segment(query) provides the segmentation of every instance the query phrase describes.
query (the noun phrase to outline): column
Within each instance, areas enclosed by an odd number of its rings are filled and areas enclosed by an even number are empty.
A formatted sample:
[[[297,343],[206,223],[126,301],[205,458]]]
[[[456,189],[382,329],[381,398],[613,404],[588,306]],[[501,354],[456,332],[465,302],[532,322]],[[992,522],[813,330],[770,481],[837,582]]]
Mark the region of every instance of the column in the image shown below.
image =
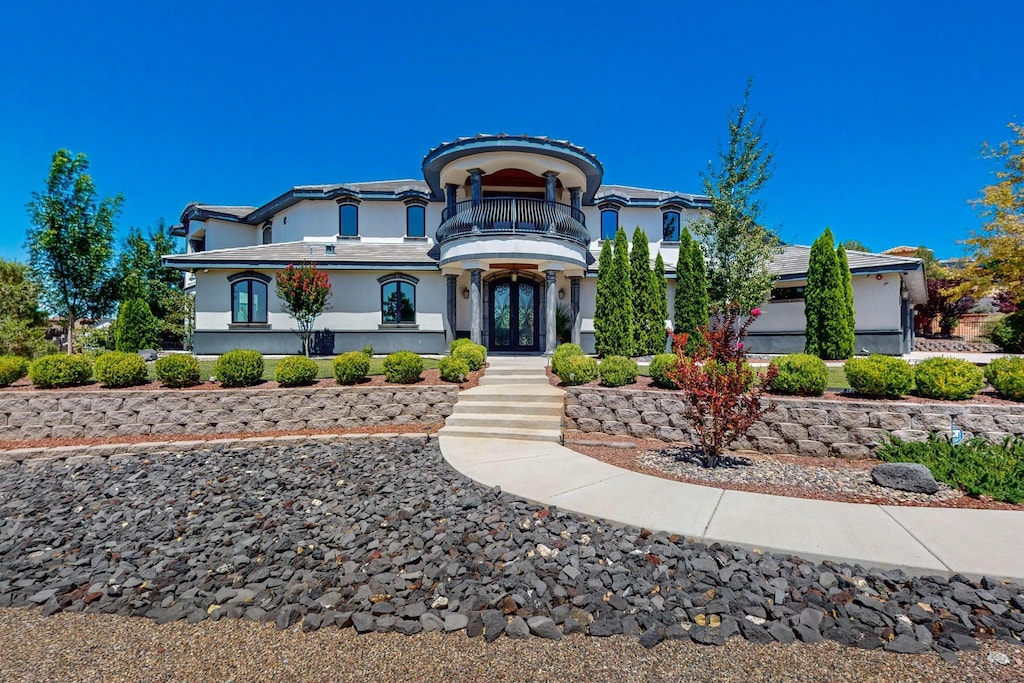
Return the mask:
[[[545,181],[545,200],[548,202],[554,202],[556,198],[556,192],[557,186],[556,184],[558,172],[548,171],[543,174]]]
[[[444,323],[446,343],[450,344],[455,339],[456,327],[457,280],[457,275],[451,274],[446,274],[446,313]]]
[[[570,195],[570,200],[571,206],[574,211],[581,211],[581,187],[574,187],[569,189]]]
[[[457,189],[457,185],[450,183],[445,185],[446,201],[446,209],[451,209],[455,206],[457,197],[456,193]]]
[[[482,344],[482,304],[481,269],[471,269],[470,273],[471,287],[470,285],[471,299],[471,341],[477,344]]]
[[[557,271],[553,270],[545,270],[546,282],[545,300],[546,310],[546,342],[545,355],[549,356],[553,354],[557,343],[556,334],[556,316],[557,300],[556,279]]]
[[[581,345],[581,324],[582,320],[580,310],[580,282],[581,278],[577,276],[570,277],[571,307],[572,323],[571,342],[577,345]]]
[[[478,168],[469,170],[471,185],[471,198],[474,206],[478,205],[482,198],[482,179],[483,171]]]

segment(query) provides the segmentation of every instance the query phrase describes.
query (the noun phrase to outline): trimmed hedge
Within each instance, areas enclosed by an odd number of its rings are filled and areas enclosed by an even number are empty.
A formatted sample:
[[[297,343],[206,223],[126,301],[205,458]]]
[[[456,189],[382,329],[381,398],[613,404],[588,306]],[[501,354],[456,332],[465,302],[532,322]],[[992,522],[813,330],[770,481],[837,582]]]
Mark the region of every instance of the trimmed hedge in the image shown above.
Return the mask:
[[[987,382],[1004,398],[1016,401],[1024,401],[1024,358],[1010,357],[1005,357],[994,360],[985,367],[984,372]]]
[[[275,379],[279,385],[286,387],[305,385],[311,383],[316,379],[318,368],[316,362],[304,356],[289,356],[280,360],[275,369]]]
[[[678,363],[678,358],[675,354],[669,353],[655,355],[652,359],[649,365],[649,374],[654,384],[659,387],[669,389],[677,389],[681,387],[669,376],[669,372],[674,371]]]
[[[596,360],[586,355],[572,355],[560,360],[558,377],[566,386],[573,386],[586,384],[594,380],[598,374],[598,364]]]
[[[336,381],[340,384],[345,385],[355,384],[365,378],[369,371],[369,356],[361,352],[353,351],[336,356],[333,362],[333,370]]]
[[[975,395],[985,384],[984,373],[980,368],[965,360],[953,358],[934,357],[923,361],[914,368],[914,376],[917,393],[922,397],[945,400],[965,400]]]
[[[450,357],[462,359],[466,361],[469,367],[470,371],[476,371],[482,368],[484,364],[486,356],[486,349],[481,345],[471,343],[469,344],[463,344],[459,346],[452,352]]]
[[[465,357],[454,355],[444,357],[439,360],[438,367],[441,379],[449,382],[460,383],[464,381],[470,371],[470,367]]]
[[[155,370],[156,376],[163,386],[169,388],[179,388],[195,386],[201,382],[201,372],[198,360],[193,355],[176,354],[157,359],[155,363]]]
[[[844,365],[844,372],[853,391],[869,396],[887,398],[898,398],[910,392],[913,386],[913,369],[909,363],[899,358],[877,354],[863,358],[849,359]]]
[[[148,369],[145,361],[139,354],[119,351],[113,351],[100,355],[95,361],[93,370],[96,378],[101,384],[109,388],[122,388],[142,384],[147,382]]]
[[[460,338],[452,340],[449,345],[449,353],[451,354],[455,352],[455,350],[465,345],[475,344],[471,339],[467,338]]]
[[[93,371],[92,360],[82,355],[67,355],[59,353],[41,357],[32,362],[29,369],[29,377],[35,387],[43,389],[50,388],[59,388],[83,385],[92,377]]]
[[[27,375],[29,365],[27,360],[19,356],[4,355],[0,357],[0,387],[5,387],[9,386],[18,380]]]
[[[557,346],[551,358],[551,367],[554,374],[561,377],[561,369],[563,361],[571,357],[586,355],[579,345],[568,343],[564,343]]]
[[[635,383],[638,372],[637,363],[631,359],[621,356],[608,356],[600,362],[599,368],[600,386],[617,387]]]
[[[387,356],[383,362],[383,372],[388,383],[409,384],[419,381],[423,368],[423,361],[419,355],[411,351],[398,351]]]
[[[777,368],[778,373],[770,384],[770,389],[777,393],[790,395],[809,396],[822,396],[827,386],[828,376],[826,364],[822,359],[814,355],[798,353],[784,356],[771,360],[770,365]]]
[[[241,387],[255,385],[261,381],[264,370],[263,354],[255,350],[237,349],[227,352],[219,357],[214,366],[213,371],[216,378],[224,387]]]

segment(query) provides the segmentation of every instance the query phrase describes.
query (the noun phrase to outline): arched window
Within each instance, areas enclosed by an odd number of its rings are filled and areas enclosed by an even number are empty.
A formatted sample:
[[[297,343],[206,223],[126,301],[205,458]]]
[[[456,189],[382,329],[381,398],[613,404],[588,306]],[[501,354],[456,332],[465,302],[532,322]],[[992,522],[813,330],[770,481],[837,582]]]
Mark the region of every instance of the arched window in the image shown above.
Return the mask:
[[[353,203],[339,204],[339,235],[345,237],[353,237],[358,236],[358,206]]]
[[[259,273],[247,272],[237,274],[229,277],[231,289],[231,312],[233,324],[267,324],[267,294],[270,277]]]
[[[614,240],[619,224],[619,217],[618,210],[609,208],[601,211],[601,240]]]
[[[680,212],[675,210],[663,211],[663,240],[669,242],[678,242],[680,239]]]
[[[262,234],[262,244],[266,245],[272,243],[272,225],[268,223],[263,227]]]
[[[412,237],[421,238],[426,236],[425,227],[425,206],[418,204],[412,204],[407,206],[407,236]]]
[[[408,325],[416,323],[416,285],[419,279],[401,273],[382,277],[378,280],[381,284],[381,307],[382,313],[381,324],[386,325]]]

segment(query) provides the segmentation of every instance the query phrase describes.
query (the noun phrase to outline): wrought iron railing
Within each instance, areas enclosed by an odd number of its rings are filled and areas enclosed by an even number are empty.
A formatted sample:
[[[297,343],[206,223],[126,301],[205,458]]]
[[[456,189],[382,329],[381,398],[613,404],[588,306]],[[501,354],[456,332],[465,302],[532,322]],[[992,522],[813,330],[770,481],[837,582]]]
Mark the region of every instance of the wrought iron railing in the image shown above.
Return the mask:
[[[435,236],[439,243],[476,234],[523,234],[544,235],[573,242],[586,247],[591,242],[583,212],[568,205],[541,199],[514,197],[494,197],[459,202],[445,209],[442,214],[442,221]]]

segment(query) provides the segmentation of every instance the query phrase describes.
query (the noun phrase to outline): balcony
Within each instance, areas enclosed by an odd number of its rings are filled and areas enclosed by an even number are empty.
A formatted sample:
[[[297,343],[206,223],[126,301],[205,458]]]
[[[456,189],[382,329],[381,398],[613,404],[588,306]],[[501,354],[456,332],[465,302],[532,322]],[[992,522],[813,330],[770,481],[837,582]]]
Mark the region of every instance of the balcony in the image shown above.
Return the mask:
[[[567,241],[583,247],[589,246],[590,238],[582,211],[568,205],[539,199],[514,197],[493,197],[459,202],[446,208],[442,214],[442,221],[436,233],[436,239],[439,244],[465,237],[481,235],[535,235]]]

